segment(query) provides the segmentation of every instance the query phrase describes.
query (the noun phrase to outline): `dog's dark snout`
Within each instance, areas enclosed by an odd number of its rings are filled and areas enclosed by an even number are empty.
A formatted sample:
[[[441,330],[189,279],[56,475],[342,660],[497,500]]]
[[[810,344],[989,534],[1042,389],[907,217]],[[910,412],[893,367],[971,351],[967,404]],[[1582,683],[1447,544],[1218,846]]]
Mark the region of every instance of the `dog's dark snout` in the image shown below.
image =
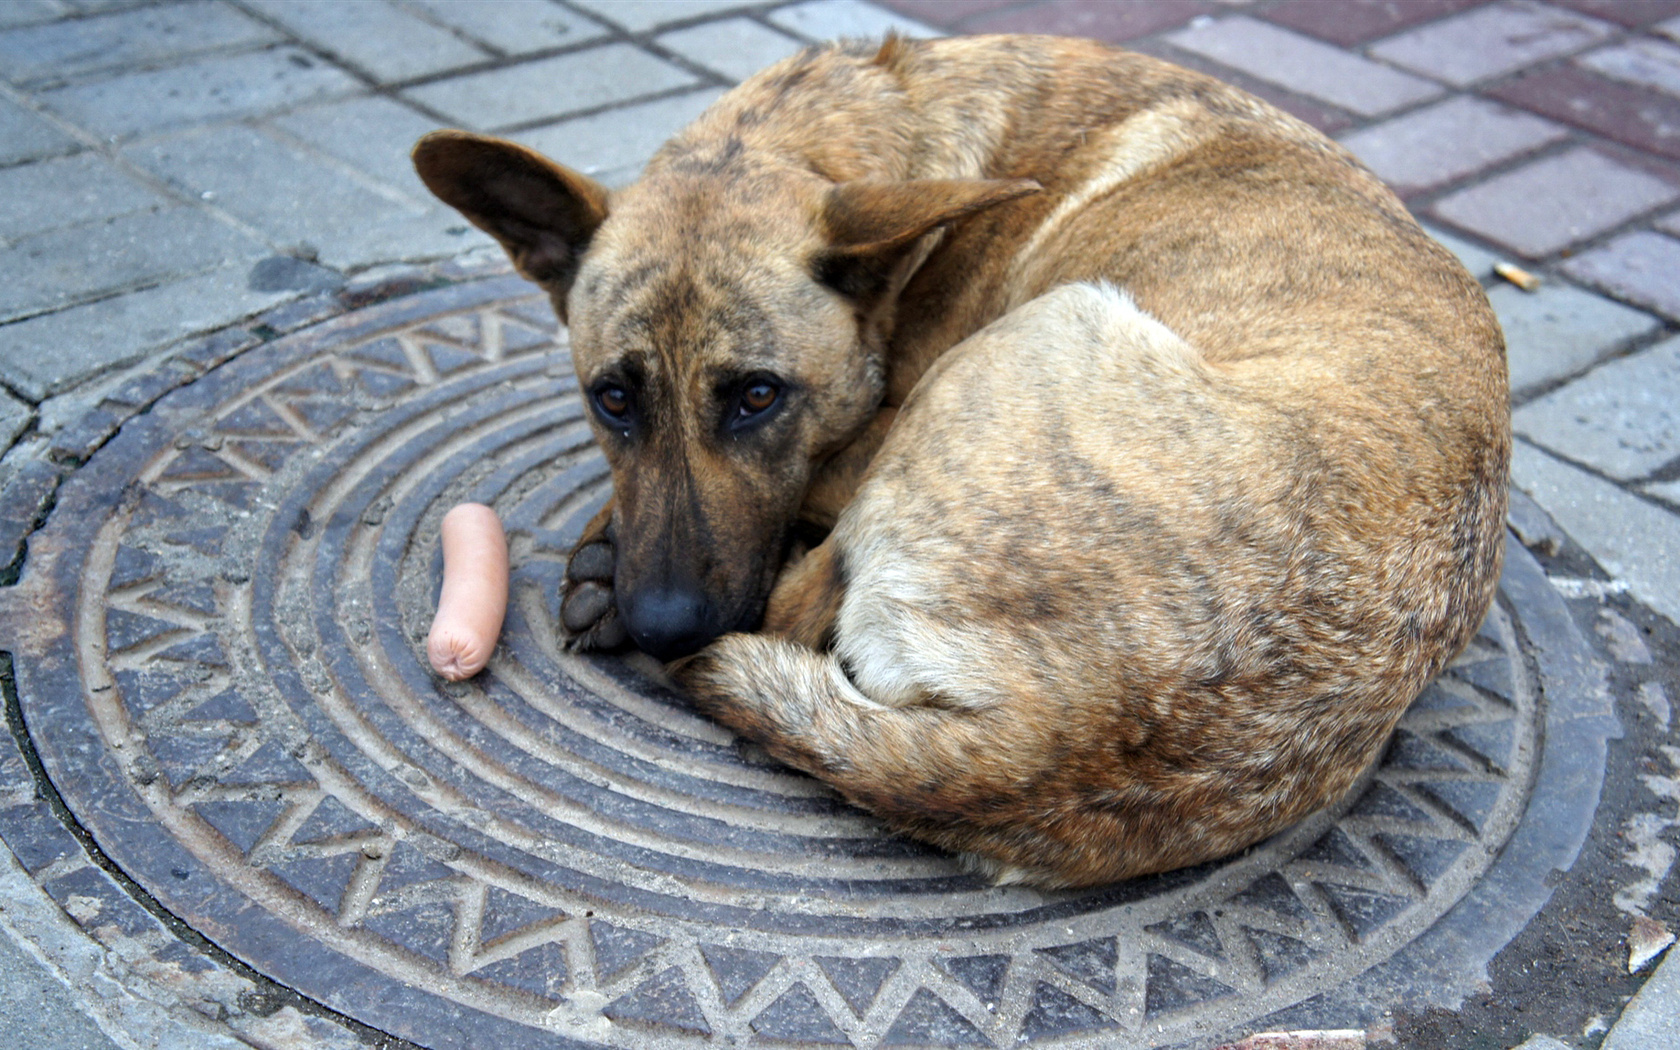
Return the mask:
[[[621,600],[627,631],[638,648],[662,660],[670,660],[693,653],[714,639],[720,632],[710,623],[705,597],[698,591],[680,587],[653,587],[640,590]]]

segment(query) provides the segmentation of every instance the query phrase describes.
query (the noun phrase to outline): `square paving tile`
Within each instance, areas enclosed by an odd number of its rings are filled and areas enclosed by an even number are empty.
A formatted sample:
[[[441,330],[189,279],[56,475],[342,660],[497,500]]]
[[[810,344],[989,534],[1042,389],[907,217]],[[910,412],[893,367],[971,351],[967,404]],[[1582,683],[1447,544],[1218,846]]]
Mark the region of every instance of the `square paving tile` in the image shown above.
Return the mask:
[[[938,30],[912,19],[894,13],[862,0],[814,0],[810,2],[775,9],[767,18],[778,27],[813,41],[847,38],[879,38],[891,30],[911,38],[927,38],[942,35]]]
[[[1494,97],[1621,142],[1668,157],[1680,159],[1680,99],[1661,92],[1621,83],[1570,64],[1515,78],[1489,91]]]
[[[552,48],[582,44],[607,35],[608,29],[579,13],[551,3],[542,3],[531,0],[405,0],[407,6],[424,12],[433,19],[449,26],[506,55],[519,55]]]
[[[699,83],[694,75],[631,45],[618,43],[484,72],[451,78],[404,91],[405,96],[467,127],[485,130],[534,123]]]
[[[50,229],[116,217],[144,209],[169,206],[172,202],[120,171],[98,154],[87,153],[0,170],[0,239],[12,239]]]
[[[1193,18],[1218,9],[1216,4],[1202,0],[1160,0],[1148,3],[1115,3],[1105,0],[1060,0],[977,16],[964,23],[964,32],[985,33],[1021,32],[1079,36],[1119,43],[1182,26]]]
[[[1603,364],[1580,378],[1520,408],[1513,415],[1514,430],[1541,445],[1620,480],[1633,480],[1650,474],[1680,456],[1680,338],[1673,338],[1630,356]]]
[[[1441,87],[1307,37],[1245,16],[1235,16],[1175,32],[1166,38],[1175,47],[1183,48],[1291,90],[1338,105],[1362,116],[1376,116],[1441,94]]]
[[[704,68],[735,81],[741,81],[769,65],[798,51],[806,45],[801,41],[765,26],[749,18],[737,17],[708,22],[664,34],[655,39],[657,44]]]
[[[1506,283],[1491,288],[1489,296],[1506,338],[1511,390],[1519,398],[1527,392],[1580,372],[1633,339],[1651,333],[1661,325],[1652,315],[1551,279],[1531,294]]]
[[[1680,320],[1680,240],[1651,231],[1639,230],[1624,235],[1565,264],[1564,270],[1573,277],[1595,285],[1615,295],[1656,310],[1673,319]]]
[[[316,150],[407,194],[413,201],[431,203],[433,198],[413,170],[410,154],[417,139],[440,126],[439,122],[385,96],[366,96],[297,109],[270,120],[268,125]]]
[[[575,6],[635,33],[645,32],[663,25],[690,20],[718,12],[761,6],[765,0],[574,0]]]
[[[490,54],[460,39],[450,31],[427,22],[383,0],[357,0],[353,3],[299,3],[294,0],[246,0],[254,9],[275,20],[301,38],[383,82],[406,80],[489,60]]]
[[[67,77],[139,63],[173,59],[224,48],[253,46],[280,40],[279,33],[222,3],[195,3],[132,10],[82,19],[58,21],[0,33],[0,69],[15,82],[26,82],[47,77]]]
[[[0,164],[9,164],[32,158],[58,155],[82,148],[80,143],[37,113],[18,105],[7,98],[0,97]]]
[[[1479,80],[1510,72],[1538,61],[1579,50],[1608,37],[1617,30],[1613,24],[1526,0],[1510,1],[1482,7],[1394,36],[1370,48],[1370,54],[1461,87]]]
[[[634,180],[647,160],[666,140],[697,117],[723,93],[722,89],[710,88],[648,102],[519,133],[513,138],[612,187],[622,186]]]
[[[1292,28],[1343,46],[1351,46],[1394,33],[1405,28],[1474,6],[1487,0],[1342,0],[1335,2],[1320,0],[1285,0],[1262,11],[1260,16],[1269,21]]]
[[[1192,52],[1176,48],[1162,38],[1157,37],[1129,43],[1128,47],[1141,53],[1151,55],[1182,67],[1200,72],[1237,87],[1292,115],[1327,134],[1334,134],[1357,122],[1347,111],[1236,70]]]
[[[348,74],[297,48],[284,47],[254,54],[210,57],[168,68],[132,73],[40,92],[37,97],[47,107],[90,130],[113,139],[209,120],[254,115],[330,95],[360,93],[363,85]]]
[[[1470,273],[1479,280],[1492,276],[1493,266],[1503,258],[1498,254],[1480,247],[1462,238],[1425,224],[1425,231],[1455,255]]]
[[[1666,20],[1653,28],[1657,32],[1671,39],[1680,41],[1680,16]]]
[[[1617,81],[1649,88],[1680,97],[1680,47],[1658,39],[1632,39],[1622,44],[1589,52],[1574,59],[1578,64]]]
[[[1609,20],[1628,27],[1644,26],[1680,12],[1680,0],[1551,0],[1556,4],[1593,16]]]
[[[1680,197],[1680,190],[1649,174],[1620,163],[1582,146],[1559,155],[1545,158],[1452,194],[1432,205],[1431,212],[1463,229],[1473,231],[1530,258],[1542,257],[1609,229],[1639,214]]]
[[[1005,8],[1020,6],[1020,0],[876,0],[877,5],[917,20],[927,25],[950,29],[969,19]]]
[[[8,27],[38,23],[64,17],[65,9],[51,0],[9,0],[0,6],[0,26]]]
[[[1438,186],[1565,137],[1569,133],[1560,125],[1471,96],[1458,96],[1344,136],[1340,141],[1401,194]]]

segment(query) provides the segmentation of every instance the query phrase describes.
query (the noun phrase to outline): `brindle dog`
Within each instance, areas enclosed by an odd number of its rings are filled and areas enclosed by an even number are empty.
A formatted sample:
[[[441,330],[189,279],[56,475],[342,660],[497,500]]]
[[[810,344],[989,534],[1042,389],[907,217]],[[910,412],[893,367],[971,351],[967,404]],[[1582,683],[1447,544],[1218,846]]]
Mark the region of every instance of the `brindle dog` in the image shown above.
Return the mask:
[[[1150,58],[1070,38],[987,37],[812,49],[743,83],[663,148],[637,184],[615,193],[512,143],[451,131],[427,136],[414,155],[426,184],[505,245],[521,271],[548,290],[563,320],[616,492],[571,560],[562,620],[583,647],[630,639],[672,666],[699,707],[913,836],[970,854],[996,879],[1065,886],[1092,884],[1212,859],[1251,844],[1343,794],[1378,754],[1404,708],[1471,636],[1492,600],[1501,560],[1510,428],[1502,337],[1482,290],[1365,168],[1313,129],[1228,86]],[[829,531],[810,553],[788,555],[800,525]]]

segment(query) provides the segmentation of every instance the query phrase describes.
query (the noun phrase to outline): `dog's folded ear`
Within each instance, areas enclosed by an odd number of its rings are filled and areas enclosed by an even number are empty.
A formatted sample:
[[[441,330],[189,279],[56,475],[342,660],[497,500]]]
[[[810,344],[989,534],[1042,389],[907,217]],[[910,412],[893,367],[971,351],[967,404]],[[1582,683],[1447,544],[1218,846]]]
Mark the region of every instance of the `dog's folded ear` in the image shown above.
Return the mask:
[[[416,171],[432,192],[502,244],[521,273],[552,291],[561,302],[592,236],[607,214],[607,189],[589,178],[553,162],[534,151],[507,140],[447,129],[421,137],[412,153]]]
[[[892,287],[904,257],[924,234],[974,215],[989,208],[1041,191],[1042,187],[1031,179],[860,181],[838,183],[827,192],[822,215],[823,232],[830,244],[813,259],[813,271],[819,280],[851,298],[868,301]]]

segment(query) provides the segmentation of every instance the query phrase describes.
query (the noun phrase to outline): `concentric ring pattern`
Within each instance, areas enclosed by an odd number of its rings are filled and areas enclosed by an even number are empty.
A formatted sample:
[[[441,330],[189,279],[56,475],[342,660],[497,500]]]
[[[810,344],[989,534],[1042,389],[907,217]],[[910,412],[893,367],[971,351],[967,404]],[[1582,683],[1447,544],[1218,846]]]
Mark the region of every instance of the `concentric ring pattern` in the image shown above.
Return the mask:
[[[167,907],[256,968],[336,1009],[429,1046],[789,1044],[1143,1046],[1184,1040],[1233,1008],[1255,1018],[1311,996],[1383,960],[1440,917],[1489,865],[1520,815],[1536,744],[1536,695],[1508,613],[1497,609],[1468,653],[1413,706],[1383,763],[1346,804],[1227,862],[1078,895],[987,888],[946,858],[891,836],[815,782],[784,770],[691,711],[635,661],[567,656],[555,645],[555,597],[566,549],[609,488],[546,303],[515,280],[497,279],[410,296],[251,352],[172,396],[126,428],[68,483],[35,555],[50,562],[65,629],[41,640],[42,666],[54,680],[27,713],[49,772],[103,847]],[[510,530],[515,588],[504,641],[485,676],[453,686],[431,676],[422,650],[440,572],[436,538],[442,512],[463,499],[493,504]]]

